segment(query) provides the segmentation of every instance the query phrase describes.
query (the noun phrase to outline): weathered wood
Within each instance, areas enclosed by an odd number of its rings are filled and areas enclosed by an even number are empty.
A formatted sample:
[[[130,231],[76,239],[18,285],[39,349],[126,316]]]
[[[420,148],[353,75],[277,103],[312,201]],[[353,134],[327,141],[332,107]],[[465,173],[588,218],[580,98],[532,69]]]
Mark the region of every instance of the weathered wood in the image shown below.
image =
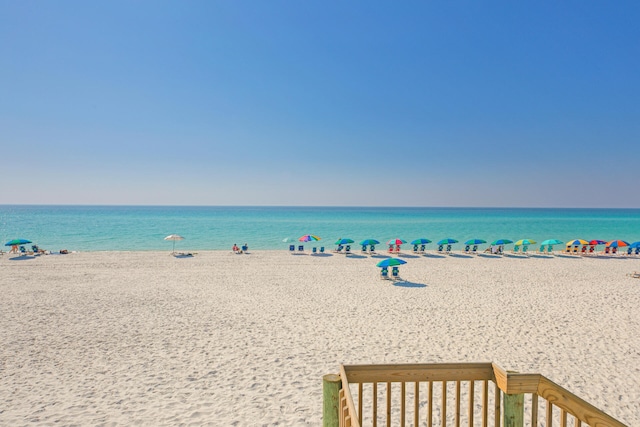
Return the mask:
[[[323,427],[339,427],[340,405],[340,399],[341,379],[339,375],[335,374],[328,374],[323,376]]]
[[[391,382],[387,382],[386,385],[387,396],[386,407],[386,414],[387,426],[391,426],[391,400],[392,402],[391,395]]]
[[[360,424],[362,424],[363,408],[364,397],[363,396],[363,384],[359,382],[358,387],[358,397],[359,395],[358,404],[358,420]]]
[[[474,397],[475,397],[474,393],[475,383],[474,381],[470,381],[469,384],[469,403],[468,412],[469,426],[473,426],[474,424],[474,412],[475,406],[474,408],[475,401]]]
[[[503,407],[503,427],[524,427],[524,394],[504,394],[503,396],[504,409]]]

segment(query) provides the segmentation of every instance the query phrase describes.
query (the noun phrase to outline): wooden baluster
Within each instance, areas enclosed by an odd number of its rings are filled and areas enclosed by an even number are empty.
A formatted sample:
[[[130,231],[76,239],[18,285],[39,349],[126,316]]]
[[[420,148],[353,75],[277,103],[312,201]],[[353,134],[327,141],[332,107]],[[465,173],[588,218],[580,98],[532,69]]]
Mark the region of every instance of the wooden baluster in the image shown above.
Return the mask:
[[[359,422],[362,426],[363,408],[363,403],[364,399],[363,394],[363,383],[359,383],[358,386],[358,393],[359,397],[358,406],[358,416]]]
[[[474,397],[475,389],[475,380],[474,382],[473,380],[469,382],[469,406],[468,410],[469,426],[473,426],[474,424],[474,411],[475,395]]]
[[[419,423],[419,408],[420,404],[419,397],[419,382],[415,382],[415,386],[414,388],[415,392],[414,401],[414,427],[418,427]]]
[[[483,380],[483,389],[482,402],[483,400],[482,409],[482,426],[484,427],[488,427],[488,380]]]
[[[442,381],[442,414],[441,425],[442,427],[446,427],[447,404],[447,381]]]
[[[373,427],[377,427],[377,398],[378,400],[377,393],[377,384],[375,381],[373,384]]]
[[[406,397],[406,383],[402,381],[401,386],[401,423],[400,423],[402,427],[405,427],[405,423],[406,403],[405,401]]]
[[[433,427],[433,382],[429,380],[428,385],[428,414],[427,423],[428,427]]]
[[[498,383],[494,383],[495,388],[494,397],[495,401],[494,402],[494,425],[496,426],[500,426],[501,412],[501,393],[500,389],[497,384]]]
[[[387,422],[387,427],[391,427],[391,382],[387,382],[387,399],[386,412],[387,418],[386,416]]]
[[[546,416],[546,426],[548,427],[552,427],[553,421],[553,405],[550,403],[552,402],[547,401]]]
[[[458,381],[456,381],[456,388],[455,409],[455,423],[456,427],[460,427],[460,403],[461,387],[461,383],[458,379]]]
[[[538,425],[538,395],[534,393],[532,395],[532,405],[531,418],[532,416],[531,422],[531,426],[533,427],[537,427]]]

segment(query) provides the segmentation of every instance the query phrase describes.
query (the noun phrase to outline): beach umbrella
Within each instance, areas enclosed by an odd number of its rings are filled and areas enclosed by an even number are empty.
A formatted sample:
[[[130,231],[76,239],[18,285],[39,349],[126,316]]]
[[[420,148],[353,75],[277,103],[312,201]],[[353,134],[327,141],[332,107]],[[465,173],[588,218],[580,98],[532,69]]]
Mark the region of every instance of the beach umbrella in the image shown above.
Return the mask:
[[[525,246],[532,245],[538,243],[534,240],[528,239],[520,239],[522,240],[518,240],[515,244],[517,246]]]
[[[297,241],[299,239],[292,237],[287,237],[283,239],[282,242],[288,243]]]
[[[588,241],[581,239],[574,239],[576,240],[572,240],[566,243],[566,246],[573,246],[588,245],[589,243]]]
[[[458,241],[454,239],[450,238],[446,238],[437,242],[438,245],[446,245],[451,244],[458,243]]]
[[[317,236],[308,234],[299,238],[298,240],[301,242],[317,241],[321,240],[321,238]]]
[[[377,267],[385,267],[396,266],[404,264],[406,264],[406,261],[396,258],[388,258],[381,261],[376,264]]]
[[[594,239],[596,240],[593,240],[589,241],[589,245],[595,246],[596,245],[601,245],[606,244],[606,242],[602,240]]]
[[[411,242],[412,245],[425,245],[432,242],[431,241],[431,240],[424,238],[418,238],[420,239],[416,239]]]
[[[15,239],[8,241],[10,242],[5,243],[5,246],[14,246],[28,244],[33,242],[31,241],[26,239],[18,238],[20,239]]]
[[[514,242],[508,239],[499,239],[492,242],[491,245],[494,246],[502,245],[511,244]]]
[[[362,241],[361,240],[360,245],[376,245],[380,243],[378,240],[374,239],[366,239]]]
[[[402,239],[399,239],[395,238],[397,239],[392,239],[387,242],[388,245],[400,245],[408,242]]]
[[[629,246],[629,243],[625,241],[621,240],[614,240],[606,243],[606,247],[613,247],[615,248],[620,247]]]
[[[468,245],[474,245],[485,244],[486,242],[485,240],[479,239],[471,239],[469,240],[468,240],[463,244]]]
[[[177,241],[184,240],[184,237],[181,236],[176,234],[172,234],[170,235],[165,237],[164,240],[171,241],[173,241],[173,248],[172,253],[175,253],[175,242]]]
[[[637,242],[634,242],[629,245],[630,247],[635,249],[636,248],[640,247],[640,241],[635,241]]]
[[[563,243],[563,242],[557,239],[549,239],[544,241],[540,244],[543,246],[550,245],[558,245]]]
[[[346,238],[343,238],[336,241],[335,245],[341,245],[354,243],[354,240]]]

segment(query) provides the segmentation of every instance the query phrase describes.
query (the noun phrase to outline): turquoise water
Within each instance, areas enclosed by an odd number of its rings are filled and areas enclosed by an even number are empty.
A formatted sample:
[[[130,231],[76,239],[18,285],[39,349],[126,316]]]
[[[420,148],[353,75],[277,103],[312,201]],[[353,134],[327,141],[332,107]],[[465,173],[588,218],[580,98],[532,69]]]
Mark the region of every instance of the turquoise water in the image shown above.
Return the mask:
[[[363,208],[313,207],[193,207],[107,206],[18,206],[2,205],[0,209],[0,237],[3,243],[14,238],[27,238],[50,250],[66,249],[86,251],[121,250],[170,250],[172,243],[162,240],[167,235],[175,233],[184,236],[186,240],[176,243],[176,249],[187,250],[228,249],[234,244],[249,243],[250,249],[286,249],[289,245],[282,242],[283,238],[314,234],[323,238],[317,245],[331,247],[337,238],[346,237],[359,241],[366,238],[374,238],[382,242],[398,237],[409,241],[423,236],[434,241],[450,237],[462,242],[473,237],[490,241],[500,238],[515,240],[527,238],[539,241],[553,238],[565,241],[576,238],[609,240],[622,239],[631,242],[640,240],[640,209],[515,209],[489,208]]]

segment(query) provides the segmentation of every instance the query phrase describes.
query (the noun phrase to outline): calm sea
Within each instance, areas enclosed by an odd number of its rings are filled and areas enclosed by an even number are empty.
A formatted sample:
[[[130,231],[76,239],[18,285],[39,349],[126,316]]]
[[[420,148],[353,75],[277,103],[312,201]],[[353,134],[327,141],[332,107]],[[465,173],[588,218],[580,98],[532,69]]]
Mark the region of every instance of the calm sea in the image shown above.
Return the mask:
[[[317,245],[331,247],[338,238],[349,238],[359,241],[366,238],[374,238],[382,242],[395,238],[410,240],[423,237],[435,241],[450,237],[462,242],[471,238],[479,238],[490,241],[500,238],[515,240],[526,238],[540,241],[553,238],[565,241],[576,238],[609,240],[620,239],[631,242],[640,240],[640,209],[514,209],[492,208],[386,208],[294,207],[172,207],[126,206],[63,206],[1,205],[0,210],[0,235],[3,243],[14,238],[26,238],[49,250],[67,249],[85,251],[140,250],[170,250],[172,243],[162,239],[166,236],[175,233],[184,236],[186,240],[176,243],[176,249],[187,250],[228,249],[234,244],[248,243],[251,249],[286,249],[289,245],[282,240],[286,238],[297,238],[305,234],[314,234],[323,238]]]

